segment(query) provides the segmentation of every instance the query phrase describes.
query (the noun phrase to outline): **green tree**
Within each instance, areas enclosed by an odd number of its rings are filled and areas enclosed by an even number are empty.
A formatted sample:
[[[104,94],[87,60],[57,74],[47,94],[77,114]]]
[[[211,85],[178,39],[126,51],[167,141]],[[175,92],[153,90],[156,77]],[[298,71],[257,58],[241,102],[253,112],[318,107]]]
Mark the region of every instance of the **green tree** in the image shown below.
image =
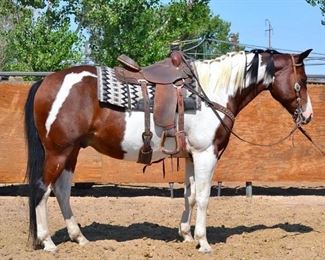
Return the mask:
[[[11,21],[9,30],[3,29],[0,34],[5,35],[6,45],[4,50],[5,56],[5,61],[2,67],[6,70],[20,70],[43,71],[48,71],[60,69],[78,61],[81,57],[80,46],[80,40],[76,32],[72,32],[70,28],[70,22],[66,15],[62,12],[58,12],[59,8],[59,1],[42,1],[22,0],[18,3],[9,0],[5,0],[10,4],[3,9],[2,13],[7,13],[7,18]],[[19,14],[18,19],[12,14],[16,13],[10,12],[10,7]],[[2,28],[4,27],[4,23],[2,23]]]
[[[225,41],[228,39],[230,30],[230,23],[225,22],[218,16],[213,16],[208,4],[210,1],[198,0],[189,1],[181,0],[174,0],[167,4],[163,4],[158,0],[114,0],[110,1],[100,0],[85,0],[78,4],[72,0],[66,0],[76,18],[77,22],[88,32],[92,51],[92,57],[97,63],[101,63],[113,66],[116,62],[116,57],[122,53],[125,53],[138,61],[142,65],[150,64],[165,57],[169,51],[169,44],[174,41],[194,38],[202,36],[209,33],[213,35],[217,38]],[[214,50],[223,53],[229,50],[232,47],[225,44],[215,44]],[[74,4],[73,8],[70,3]]]
[[[165,57],[168,53],[170,43],[177,40],[183,40],[201,37],[209,35],[226,42],[230,35],[230,23],[224,21],[218,16],[214,16],[210,9],[208,0],[171,0],[167,5],[158,0],[29,0],[2,0],[8,4],[4,13],[9,13],[9,18],[11,30],[2,30],[6,35],[4,43],[0,41],[0,46],[5,45],[5,69],[44,70],[56,70],[80,60],[82,53],[80,47],[86,40],[90,42],[92,53],[92,59],[97,63],[111,66],[115,65],[117,56],[124,53],[135,59],[142,65],[150,64]],[[233,46],[223,43],[211,42],[197,49],[201,52],[208,49],[210,54],[216,55],[221,54],[233,49]],[[17,10],[20,15],[14,20],[10,8]],[[0,22],[9,19],[0,13]]]
[[[19,24],[20,21],[24,19],[28,12],[22,8],[16,5],[10,0],[2,0],[0,3],[0,59],[0,69],[4,69],[3,68],[7,62],[8,58],[7,48],[10,46],[10,41],[9,36],[11,31],[15,30],[16,25]]]
[[[323,26],[324,24],[325,26],[325,0],[306,0],[307,2],[308,3],[312,5],[313,6],[318,6],[320,9],[324,18],[321,22]]]
[[[34,22],[28,18],[21,22],[11,34],[10,36],[11,42],[7,49],[7,53],[10,58],[7,63],[5,68],[9,70],[19,70],[46,71],[57,70],[75,63],[81,58],[80,50],[76,44],[78,41],[78,36],[69,30],[70,25],[66,22],[57,27],[55,26],[49,26],[46,16],[43,15]]]

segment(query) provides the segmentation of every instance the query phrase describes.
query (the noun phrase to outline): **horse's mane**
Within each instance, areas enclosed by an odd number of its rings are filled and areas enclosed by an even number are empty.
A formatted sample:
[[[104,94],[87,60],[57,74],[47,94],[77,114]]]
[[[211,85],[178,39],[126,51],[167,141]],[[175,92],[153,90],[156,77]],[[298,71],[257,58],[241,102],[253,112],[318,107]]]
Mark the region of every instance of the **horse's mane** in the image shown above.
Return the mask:
[[[235,93],[239,89],[241,89],[244,85],[245,72],[246,62],[245,52],[241,51],[242,52],[231,52],[216,58],[215,59],[198,61],[195,62],[196,69],[198,73],[199,79],[201,84],[204,89],[214,94],[220,93],[220,91],[225,90],[229,93]]]
[[[239,52],[230,52],[214,59],[197,61],[195,63],[201,85],[205,90],[217,95],[222,91],[222,92],[226,91],[230,95],[242,90],[247,86],[246,78],[250,78],[248,85],[254,85],[258,83],[258,71],[261,62],[259,54],[266,53],[270,54],[267,60],[262,62],[266,62],[266,66],[264,78],[264,84],[268,85],[272,82],[274,74],[274,65],[273,54],[282,54],[274,50],[263,50],[258,49],[247,52],[241,51]],[[248,64],[247,57],[250,54],[254,55]]]
[[[266,53],[270,54],[266,62],[266,66],[263,83],[268,86],[273,80],[274,74],[275,73],[274,68],[274,62],[273,55],[276,54],[284,54],[273,49],[265,49],[267,50],[259,49],[254,49],[247,53],[251,53],[255,54],[245,73],[249,76],[250,80],[251,81],[247,84],[250,85],[256,85],[258,80],[258,70],[260,61],[260,57],[259,54]]]

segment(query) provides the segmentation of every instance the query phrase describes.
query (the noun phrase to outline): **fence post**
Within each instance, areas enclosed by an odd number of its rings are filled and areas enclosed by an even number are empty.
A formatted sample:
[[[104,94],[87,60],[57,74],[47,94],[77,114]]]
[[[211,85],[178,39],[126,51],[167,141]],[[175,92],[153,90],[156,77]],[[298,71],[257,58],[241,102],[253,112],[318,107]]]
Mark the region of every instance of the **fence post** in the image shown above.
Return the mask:
[[[222,182],[220,181],[218,181],[217,195],[219,198],[221,196],[221,192]]]
[[[174,186],[174,182],[169,182],[170,192],[170,197],[173,198],[174,198],[174,189],[173,191]]]
[[[252,182],[251,181],[247,181],[246,184],[246,197],[252,197],[252,192],[253,194],[252,187]]]

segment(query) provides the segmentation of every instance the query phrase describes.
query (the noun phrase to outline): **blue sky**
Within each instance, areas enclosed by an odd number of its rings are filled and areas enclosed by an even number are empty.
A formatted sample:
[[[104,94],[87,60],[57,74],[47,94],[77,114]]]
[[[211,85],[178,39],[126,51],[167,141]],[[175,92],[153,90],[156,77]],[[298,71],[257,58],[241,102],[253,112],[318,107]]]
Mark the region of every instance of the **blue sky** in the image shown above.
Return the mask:
[[[268,19],[271,23],[273,30],[271,37],[271,44],[274,49],[282,49],[302,51],[312,48],[313,50],[311,56],[322,56],[324,59],[323,61],[315,60],[311,60],[307,62],[306,70],[308,74],[325,74],[325,27],[321,23],[322,16],[319,7],[313,7],[304,0],[270,0],[266,1],[262,0],[210,0],[210,6],[215,16],[220,14],[220,18],[231,23],[231,31],[239,33],[240,43],[262,46],[268,47],[268,35],[265,31],[267,27],[265,20]],[[323,63],[324,65],[312,66],[311,63]],[[324,55],[316,54],[319,53]]]

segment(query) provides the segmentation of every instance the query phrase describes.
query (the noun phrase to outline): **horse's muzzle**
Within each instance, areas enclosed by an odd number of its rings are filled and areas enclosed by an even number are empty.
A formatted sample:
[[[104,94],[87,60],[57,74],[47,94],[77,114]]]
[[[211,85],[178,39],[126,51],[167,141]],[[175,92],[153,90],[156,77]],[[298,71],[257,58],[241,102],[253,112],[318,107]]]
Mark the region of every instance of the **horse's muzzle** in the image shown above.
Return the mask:
[[[312,117],[312,114],[307,118],[304,117],[304,122],[303,120],[302,124],[307,124],[311,121]]]
[[[304,125],[308,124],[311,120],[312,118],[312,114],[309,115],[309,117],[305,117],[302,113],[295,113],[293,116],[294,121],[297,126]]]

